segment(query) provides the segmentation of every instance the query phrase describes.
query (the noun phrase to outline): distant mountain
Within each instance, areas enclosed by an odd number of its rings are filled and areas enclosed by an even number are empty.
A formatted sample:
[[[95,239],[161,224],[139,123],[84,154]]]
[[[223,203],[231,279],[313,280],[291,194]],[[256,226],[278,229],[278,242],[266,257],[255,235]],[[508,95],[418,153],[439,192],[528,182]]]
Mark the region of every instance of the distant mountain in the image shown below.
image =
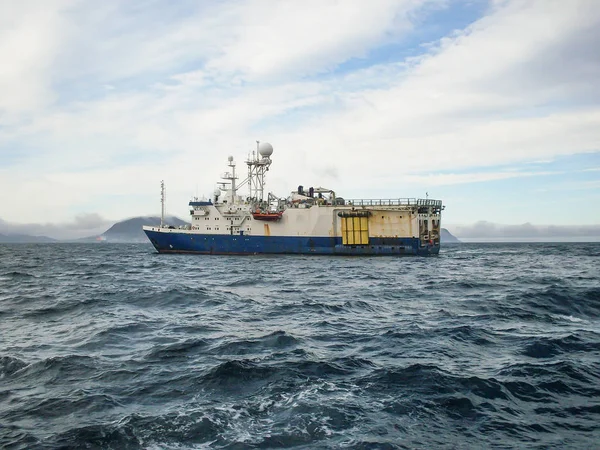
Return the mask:
[[[445,228],[442,228],[440,238],[441,242],[445,243],[461,243],[461,241],[459,240],[453,235]]]
[[[152,216],[150,217],[136,217],[122,221],[116,223],[101,235],[102,241],[109,242],[149,242],[142,228],[143,225],[160,226],[160,217]],[[177,227],[190,224],[176,217],[172,216],[165,218],[165,223]],[[86,240],[97,240],[96,236],[91,238],[86,238]]]
[[[34,236],[22,234],[10,234],[6,235],[4,234],[0,234],[0,243],[46,243],[57,242],[57,240],[44,236]]]

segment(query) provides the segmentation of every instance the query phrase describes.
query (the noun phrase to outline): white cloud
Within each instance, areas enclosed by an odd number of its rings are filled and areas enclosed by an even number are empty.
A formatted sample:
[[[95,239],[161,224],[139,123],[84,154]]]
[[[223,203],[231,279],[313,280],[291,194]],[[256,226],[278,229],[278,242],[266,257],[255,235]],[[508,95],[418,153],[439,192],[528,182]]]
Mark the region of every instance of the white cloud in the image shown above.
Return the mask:
[[[57,56],[64,38],[63,27],[66,21],[62,13],[70,2],[66,0],[50,2],[34,0],[26,0],[17,2],[0,2],[0,124],[14,122],[15,118],[8,115],[37,110],[45,106],[56,97],[51,89],[52,75],[52,61]]]
[[[2,217],[14,221],[65,221],[76,211],[100,211],[103,216],[116,218],[149,213],[156,203],[158,180],[166,179],[173,213],[183,215],[189,191],[210,192],[228,153],[241,160],[259,139],[270,140],[276,148],[268,187],[282,195],[299,183],[329,184],[349,197],[374,188],[394,196],[413,183],[456,184],[519,176],[507,171],[482,171],[480,167],[550,159],[560,155],[600,151],[600,108],[597,101],[600,66],[596,44],[600,36],[600,15],[594,1],[509,1],[495,3],[485,17],[431,45],[419,57],[369,65],[369,51],[389,43],[399,43],[411,30],[425,2],[405,1],[344,2],[268,2],[260,0],[217,3],[180,2],[163,10],[159,1],[138,3],[106,2],[91,9],[87,3],[38,3],[37,14],[14,13],[14,27],[1,23],[0,36],[30,36],[17,30],[37,29],[29,38],[19,38],[26,50],[22,59],[15,59],[9,47],[0,44],[0,58],[14,61],[10,71],[0,75],[0,104],[0,164],[0,202],[5,205]],[[353,58],[363,59],[363,68],[337,73],[335,67]],[[5,155],[17,152],[19,162],[9,161]]]
[[[477,239],[503,239],[510,240],[511,238],[524,239],[530,239],[535,238],[539,239],[562,238],[588,238],[592,237],[597,241],[600,237],[600,225],[561,226],[551,225],[536,225],[529,223],[514,225],[498,224],[484,221],[480,221],[472,225],[449,225],[453,234],[460,238]]]
[[[333,68],[348,59],[365,57],[370,49],[385,42],[391,42],[398,38],[412,26],[407,14],[426,2],[422,0],[377,0],[369,2],[368,6],[361,0],[330,1],[308,0],[293,2],[272,2],[268,0],[245,2],[235,11],[236,25],[230,41],[225,44],[222,54],[206,65],[211,71],[231,73],[241,72],[250,78],[268,78],[285,74],[300,77],[316,72]]]
[[[436,173],[427,175],[407,175],[403,178],[408,182],[424,186],[445,186],[457,184],[474,183],[510,179],[512,178],[557,175],[557,172],[547,171],[530,172],[510,171],[504,171],[502,172],[463,173],[455,174],[456,173],[440,174]]]
[[[12,223],[4,221],[0,218],[0,233],[9,234],[22,234],[34,236],[45,236],[57,239],[75,239],[100,235],[112,225],[111,221],[106,220],[96,213],[78,214],[72,221],[61,223]]]

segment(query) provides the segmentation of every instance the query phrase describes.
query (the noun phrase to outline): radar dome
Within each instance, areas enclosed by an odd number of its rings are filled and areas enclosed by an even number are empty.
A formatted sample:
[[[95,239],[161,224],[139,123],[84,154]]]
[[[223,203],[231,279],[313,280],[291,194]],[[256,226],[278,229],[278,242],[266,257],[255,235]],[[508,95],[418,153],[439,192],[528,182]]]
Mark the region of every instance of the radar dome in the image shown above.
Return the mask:
[[[234,156],[229,156],[228,159],[229,162],[232,162],[234,158],[232,157]]]
[[[261,142],[259,145],[258,150],[261,156],[266,157],[267,157],[271,156],[273,152],[273,148],[271,144],[266,142]]]

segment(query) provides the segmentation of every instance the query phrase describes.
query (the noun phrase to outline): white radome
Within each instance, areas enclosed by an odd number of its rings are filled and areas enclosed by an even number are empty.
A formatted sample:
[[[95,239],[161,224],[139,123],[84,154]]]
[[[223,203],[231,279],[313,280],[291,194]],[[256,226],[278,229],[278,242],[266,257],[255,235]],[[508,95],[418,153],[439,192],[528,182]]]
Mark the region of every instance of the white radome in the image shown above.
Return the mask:
[[[268,157],[272,155],[273,153],[273,147],[270,143],[264,142],[260,142],[258,148],[259,154],[264,157]]]

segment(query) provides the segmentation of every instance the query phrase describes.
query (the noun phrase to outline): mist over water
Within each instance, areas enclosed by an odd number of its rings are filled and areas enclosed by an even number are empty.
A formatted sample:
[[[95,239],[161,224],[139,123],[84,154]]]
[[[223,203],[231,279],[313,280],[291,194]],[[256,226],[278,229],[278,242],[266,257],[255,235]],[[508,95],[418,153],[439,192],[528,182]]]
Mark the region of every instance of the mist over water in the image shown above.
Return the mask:
[[[444,246],[439,257],[390,257],[230,256],[158,255],[149,244],[66,244],[0,245],[0,448],[168,448],[375,448],[597,448],[600,444],[600,243],[535,244],[468,244]]]

